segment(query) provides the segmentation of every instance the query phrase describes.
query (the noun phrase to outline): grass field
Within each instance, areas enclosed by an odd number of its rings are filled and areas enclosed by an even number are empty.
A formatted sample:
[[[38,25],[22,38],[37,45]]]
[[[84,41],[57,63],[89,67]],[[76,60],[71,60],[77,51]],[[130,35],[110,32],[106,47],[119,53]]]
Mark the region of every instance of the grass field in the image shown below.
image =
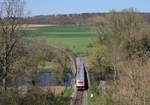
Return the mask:
[[[73,51],[77,53],[88,53],[90,52],[92,48],[88,48],[89,44],[92,44],[95,40],[95,32],[92,31],[92,26],[85,25],[81,26],[70,25],[54,26],[44,26],[44,25],[40,27],[29,27],[26,29],[27,35],[27,37],[34,39],[47,39],[49,42],[54,43],[60,46],[67,47],[65,48],[69,48]],[[32,30],[29,29],[31,28]]]

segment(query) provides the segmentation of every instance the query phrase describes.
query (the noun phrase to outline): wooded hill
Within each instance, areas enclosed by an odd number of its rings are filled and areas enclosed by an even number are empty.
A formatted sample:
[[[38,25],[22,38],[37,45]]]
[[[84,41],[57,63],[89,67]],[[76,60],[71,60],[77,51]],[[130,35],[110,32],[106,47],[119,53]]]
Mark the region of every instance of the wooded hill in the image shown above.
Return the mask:
[[[80,14],[69,14],[53,15],[44,15],[34,16],[26,18],[29,24],[56,24],[60,25],[71,24],[81,25],[89,23],[86,21],[88,18],[92,18],[98,16],[103,16],[101,17],[106,16],[110,13],[82,13]],[[150,13],[138,13],[145,17],[149,24],[150,22]]]

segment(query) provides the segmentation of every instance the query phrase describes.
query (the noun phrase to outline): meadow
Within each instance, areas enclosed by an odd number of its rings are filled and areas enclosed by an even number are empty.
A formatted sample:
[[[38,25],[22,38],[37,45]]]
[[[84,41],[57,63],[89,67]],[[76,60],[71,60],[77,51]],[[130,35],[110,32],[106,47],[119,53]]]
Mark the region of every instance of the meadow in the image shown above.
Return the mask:
[[[48,25],[50,26],[32,27],[27,27],[25,31],[28,38],[33,39],[45,39],[54,44],[68,48],[77,53],[83,54],[87,53],[86,54],[90,52],[92,48],[90,47],[89,46],[93,44],[96,38],[96,35],[94,31],[92,29],[95,27],[88,25],[84,25],[80,26],[74,25],[66,25],[56,26]]]

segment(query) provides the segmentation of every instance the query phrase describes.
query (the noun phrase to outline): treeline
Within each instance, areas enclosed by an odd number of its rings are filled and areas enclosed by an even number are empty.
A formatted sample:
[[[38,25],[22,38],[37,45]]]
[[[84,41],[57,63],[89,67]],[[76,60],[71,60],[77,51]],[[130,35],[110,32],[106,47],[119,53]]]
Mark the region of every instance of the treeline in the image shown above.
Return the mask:
[[[85,24],[85,19],[87,19],[87,18],[99,15],[104,15],[100,13],[99,14],[97,13],[91,13],[93,14],[88,13],[84,13],[82,14],[72,14],[56,15],[43,15],[30,17],[26,18],[29,23],[32,24],[56,24],[60,25],[69,24],[74,24],[78,25],[81,24]]]
[[[105,16],[109,15],[109,13],[84,13],[80,14],[72,14],[56,15],[44,15],[34,16],[26,18],[26,22],[27,20],[29,24],[56,24],[54,25],[58,24],[58,25],[73,24],[78,25],[89,24],[89,21],[86,20],[89,18],[91,18],[99,16],[102,17],[107,17]],[[147,22],[150,23],[150,13],[139,13],[140,15],[145,17],[147,18]]]

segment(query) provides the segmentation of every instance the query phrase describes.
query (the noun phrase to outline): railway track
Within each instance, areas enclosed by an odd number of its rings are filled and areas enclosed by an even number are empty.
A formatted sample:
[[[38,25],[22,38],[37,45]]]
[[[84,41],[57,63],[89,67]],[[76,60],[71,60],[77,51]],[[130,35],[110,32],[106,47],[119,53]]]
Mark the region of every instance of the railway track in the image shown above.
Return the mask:
[[[75,98],[74,96],[73,104],[71,105],[83,105],[84,96],[84,92],[82,91],[77,91],[76,94]]]

